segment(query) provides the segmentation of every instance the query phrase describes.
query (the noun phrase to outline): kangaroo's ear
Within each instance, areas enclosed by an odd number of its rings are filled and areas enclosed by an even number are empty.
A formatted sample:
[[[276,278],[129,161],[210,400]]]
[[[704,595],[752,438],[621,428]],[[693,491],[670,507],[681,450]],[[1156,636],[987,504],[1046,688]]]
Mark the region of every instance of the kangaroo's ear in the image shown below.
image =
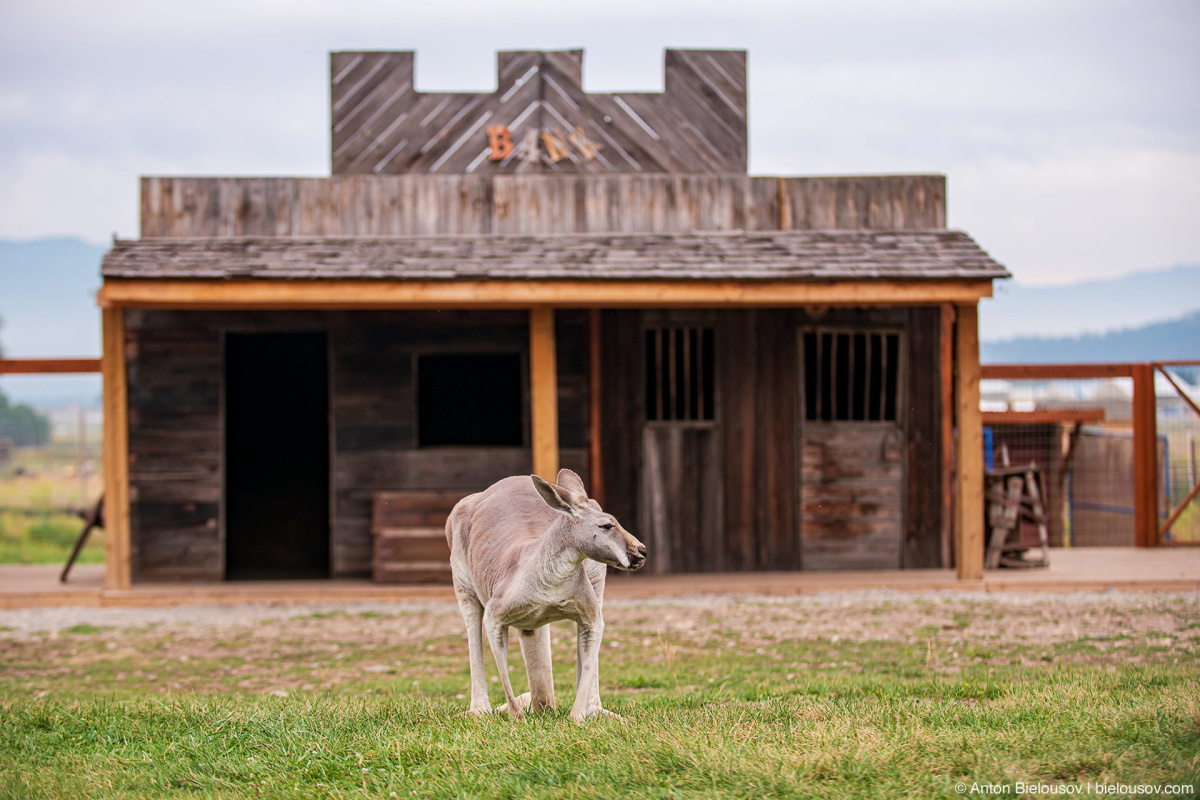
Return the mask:
[[[578,494],[585,498],[588,496],[583,483],[580,477],[570,469],[563,468],[558,473],[556,480],[557,485],[566,489],[570,492]]]
[[[546,503],[553,509],[576,517],[577,513],[571,504],[561,495],[556,486],[535,475],[530,475],[531,479],[536,490]]]

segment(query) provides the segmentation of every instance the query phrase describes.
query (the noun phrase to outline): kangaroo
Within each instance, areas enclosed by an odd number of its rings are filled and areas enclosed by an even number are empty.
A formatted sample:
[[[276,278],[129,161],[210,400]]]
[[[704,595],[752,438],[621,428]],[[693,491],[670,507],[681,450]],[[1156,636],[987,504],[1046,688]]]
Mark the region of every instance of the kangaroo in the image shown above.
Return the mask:
[[[634,571],[645,563],[646,547],[587,496],[582,480],[573,471],[562,469],[552,484],[535,475],[507,477],[481,492],[467,496],[456,504],[446,522],[454,587],[467,632],[471,683],[470,714],[487,714],[492,712],[487,693],[482,636],[487,635],[507,702],[502,707],[513,719],[523,719],[526,709],[555,709],[548,622],[571,619],[577,626],[576,696],[569,718],[576,723],[601,715],[613,715],[602,707],[599,695],[598,661],[604,626],[602,606],[607,566]],[[518,629],[531,691],[515,698],[506,666],[510,627]]]

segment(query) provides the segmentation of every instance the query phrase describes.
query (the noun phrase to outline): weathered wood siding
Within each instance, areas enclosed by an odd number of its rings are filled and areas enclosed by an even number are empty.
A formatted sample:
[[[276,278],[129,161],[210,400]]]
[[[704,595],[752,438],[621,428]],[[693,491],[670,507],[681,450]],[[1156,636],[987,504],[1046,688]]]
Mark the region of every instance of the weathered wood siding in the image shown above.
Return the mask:
[[[198,315],[130,310],[126,314],[126,354],[128,367],[130,512],[131,516],[131,580],[220,580],[223,576],[223,552],[220,513],[223,486],[221,469],[223,438],[221,421],[222,335]]]
[[[328,178],[221,178],[145,177],[141,179],[141,234],[142,238],[435,235],[442,234],[507,234],[675,232],[731,230],[807,230],[840,229],[916,230],[945,228],[945,177],[938,175],[776,178],[735,174],[661,175],[458,175],[336,176]]]
[[[506,350],[528,355],[527,315],[521,312],[456,313],[234,312],[129,311],[126,337],[129,368],[132,555],[134,580],[221,580],[224,568],[222,537],[222,344],[224,331],[325,330],[330,338],[333,515],[331,539],[332,573],[335,577],[366,576],[371,569],[370,501],[375,490],[477,490],[507,475],[530,472],[530,448],[416,447],[414,363],[417,352]],[[586,375],[584,367],[584,313],[560,312],[557,318],[560,438],[563,464],[586,477]]]
[[[771,309],[708,311],[717,330],[718,414],[714,425],[690,429],[646,422],[642,332],[646,313],[660,318],[660,312],[602,311],[602,433],[606,507],[626,523],[652,527],[634,531],[664,550],[668,571],[940,567],[942,511],[940,371],[938,359],[939,309],[923,308],[882,310],[832,309],[816,317],[803,310]],[[907,406],[904,426],[805,423],[801,418],[799,330],[812,325],[886,325],[905,332],[909,366],[900,401]],[[720,514],[720,547],[710,546],[706,514]],[[706,482],[706,459],[720,459],[720,478],[715,488]]]
[[[333,174],[467,173],[478,172],[640,173],[645,172],[745,172],[747,160],[746,52],[725,50],[667,50],[664,93],[593,94],[582,90],[583,50],[568,51],[511,51],[498,53],[497,88],[489,93],[415,91],[413,52],[336,52],[331,54],[331,158]],[[489,127],[506,127],[512,148],[505,156],[493,161]],[[554,152],[542,137],[555,137]]]
[[[943,420],[941,373],[938,362],[941,343],[940,309],[936,307],[917,307],[909,310],[908,333],[908,366],[905,417],[907,426],[905,475],[905,526],[902,565],[906,568],[938,568],[943,566],[941,541],[944,483],[941,479],[944,471],[942,438]]]

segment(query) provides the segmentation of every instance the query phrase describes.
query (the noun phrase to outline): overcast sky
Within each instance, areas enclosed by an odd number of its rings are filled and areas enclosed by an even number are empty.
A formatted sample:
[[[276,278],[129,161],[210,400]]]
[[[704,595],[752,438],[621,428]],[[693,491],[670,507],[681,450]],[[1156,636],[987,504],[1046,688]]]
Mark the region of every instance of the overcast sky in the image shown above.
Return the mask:
[[[663,47],[732,47],[750,51],[750,172],[757,174],[849,174],[935,171],[948,175],[949,225],[969,232],[1024,283],[1055,283],[1200,262],[1200,2],[1117,2],[954,0],[815,2],[748,0],[549,2],[545,0],[340,0],[217,0],[213,2],[0,0],[0,238],[75,235],[94,241],[137,236],[137,176],[145,174],[230,175],[328,175],[328,51],[347,49],[415,49],[418,90],[487,90],[495,87],[495,50],[585,48],[584,84],[590,91],[661,90]]]

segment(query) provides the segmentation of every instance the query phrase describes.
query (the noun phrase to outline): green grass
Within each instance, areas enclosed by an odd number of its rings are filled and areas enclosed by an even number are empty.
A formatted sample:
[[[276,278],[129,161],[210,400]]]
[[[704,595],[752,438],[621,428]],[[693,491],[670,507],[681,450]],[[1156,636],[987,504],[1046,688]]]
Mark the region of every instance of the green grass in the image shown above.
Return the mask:
[[[186,631],[112,631],[80,623],[67,635],[0,636],[0,798],[115,797],[552,797],[556,798],[957,797],[955,782],[1194,784],[1200,779],[1200,666],[1191,651],[1133,644],[1109,654],[1086,642],[1032,645],[1001,641],[981,649],[961,647],[922,627],[919,643],[791,640],[781,636],[759,647],[718,646],[691,633],[638,637],[631,624],[602,657],[602,693],[607,707],[626,717],[576,726],[565,719],[573,690],[572,639],[564,627],[555,626],[557,711],[514,723],[506,717],[467,718],[465,645],[457,634],[389,645],[387,631],[418,619],[418,615],[317,615],[245,629],[217,642]],[[525,683],[518,650],[514,648],[514,684]],[[380,626],[355,633],[341,627],[367,624]],[[493,704],[501,700],[497,684],[490,683]]]
[[[75,473],[78,460],[77,447],[60,444],[42,448],[17,448],[11,461],[0,468],[0,564],[64,564],[83,526],[82,519],[60,511],[64,508],[77,508],[95,504],[103,482],[98,474],[89,475],[86,485]],[[76,563],[104,563],[103,531],[98,529],[92,532]],[[92,467],[99,467],[97,458]]]

